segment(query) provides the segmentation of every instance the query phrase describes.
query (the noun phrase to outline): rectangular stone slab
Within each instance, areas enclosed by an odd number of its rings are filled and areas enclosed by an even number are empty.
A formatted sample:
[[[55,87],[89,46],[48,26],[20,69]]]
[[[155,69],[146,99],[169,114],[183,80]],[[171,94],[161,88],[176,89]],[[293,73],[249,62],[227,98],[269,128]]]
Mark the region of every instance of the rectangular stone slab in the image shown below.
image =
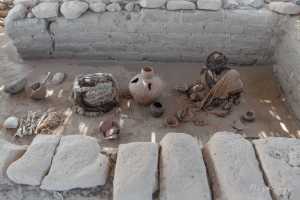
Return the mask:
[[[202,148],[202,144],[199,144],[197,140],[191,136],[187,134],[181,133],[169,133],[164,137],[160,143],[161,147],[160,162],[160,200],[211,200],[211,193],[208,182],[206,168],[203,159],[201,148]]]
[[[118,156],[116,164],[114,181],[113,184],[113,200],[152,200],[152,194],[155,190],[156,176],[158,164],[158,145],[153,143],[143,142],[138,142],[136,143],[123,144],[119,146]]]
[[[259,164],[256,158],[254,149],[251,143],[239,135],[227,132],[219,132],[214,135],[204,147],[204,158],[207,164],[210,180],[211,178],[212,183],[214,199],[219,200],[272,200],[268,187],[264,184],[263,175],[259,167]]]
[[[284,138],[267,138],[253,141],[264,172],[267,181],[272,191],[275,200],[300,200],[300,139]]]

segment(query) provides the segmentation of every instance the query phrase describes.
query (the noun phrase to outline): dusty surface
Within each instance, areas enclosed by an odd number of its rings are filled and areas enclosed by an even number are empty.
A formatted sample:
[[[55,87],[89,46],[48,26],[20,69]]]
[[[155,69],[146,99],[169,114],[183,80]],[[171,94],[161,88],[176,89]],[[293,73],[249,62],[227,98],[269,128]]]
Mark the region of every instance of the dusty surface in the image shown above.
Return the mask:
[[[238,120],[243,113],[250,109],[256,112],[257,118],[254,123],[246,124],[242,134],[249,137],[260,137],[275,136],[298,137],[300,133],[298,124],[294,116],[290,113],[285,105],[283,97],[278,86],[272,77],[272,68],[268,66],[259,66],[238,68],[241,74],[246,88],[240,105],[234,107],[233,111],[227,118],[221,118],[205,113],[200,113],[198,118],[208,122],[206,126],[200,127],[190,123],[183,124],[176,129],[166,128],[163,124],[165,117],[173,113],[184,104],[184,98],[176,96],[171,90],[175,84],[190,82],[198,78],[202,65],[197,63],[136,63],[114,62],[107,63],[93,61],[65,60],[46,60],[24,61],[19,59],[14,49],[3,32],[0,32],[0,122],[4,121],[8,116],[13,115],[19,117],[24,116],[29,109],[34,111],[52,109],[66,112],[68,116],[61,134],[65,135],[74,134],[82,134],[96,137],[101,145],[115,147],[120,143],[139,141],[150,141],[151,137],[155,136],[158,142],[167,132],[184,132],[200,138],[205,144],[215,131],[235,131],[232,127],[233,121]],[[139,69],[146,64],[150,64],[166,83],[166,88],[161,100],[166,107],[166,112],[161,119],[155,119],[150,116],[148,108],[139,106],[130,101],[121,101],[122,124],[121,139],[113,142],[104,141],[102,136],[98,132],[97,127],[102,117],[94,118],[83,117],[72,112],[69,99],[74,76],[81,73],[104,72],[112,73],[118,80],[121,88],[126,88],[130,78],[141,70]],[[3,92],[3,84],[22,76],[27,75],[30,82],[40,80],[48,71],[55,72],[66,72],[68,76],[64,83],[57,86],[49,85],[47,100],[38,102],[31,100],[25,92],[12,97]],[[61,199],[60,195],[43,192],[31,187],[15,186],[0,187],[0,199]],[[111,199],[111,185],[107,184],[104,188],[99,187],[92,190],[77,190],[63,194],[66,199]],[[19,144],[27,144],[33,139],[29,136],[22,139],[13,137],[13,133],[5,131],[2,127],[0,136]],[[42,194],[46,198],[40,198]],[[24,197],[29,193],[29,197]]]

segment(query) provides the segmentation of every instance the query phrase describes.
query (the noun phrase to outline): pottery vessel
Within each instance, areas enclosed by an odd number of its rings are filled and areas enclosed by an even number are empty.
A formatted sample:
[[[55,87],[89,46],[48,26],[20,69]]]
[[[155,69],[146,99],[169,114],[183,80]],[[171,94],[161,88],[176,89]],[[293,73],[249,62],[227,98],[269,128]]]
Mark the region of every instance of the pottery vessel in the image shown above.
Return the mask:
[[[140,104],[144,105],[148,105],[152,103],[161,95],[163,88],[163,83],[160,77],[156,76],[153,69],[150,67],[143,67],[140,74],[138,74],[132,78],[129,84],[129,90],[134,100]]]

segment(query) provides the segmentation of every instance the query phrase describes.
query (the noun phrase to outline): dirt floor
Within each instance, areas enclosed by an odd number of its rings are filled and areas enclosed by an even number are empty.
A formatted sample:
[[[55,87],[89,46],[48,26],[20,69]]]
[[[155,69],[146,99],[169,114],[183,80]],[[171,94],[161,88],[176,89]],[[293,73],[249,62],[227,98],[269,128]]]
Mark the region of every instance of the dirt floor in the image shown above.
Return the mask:
[[[294,115],[290,113],[285,103],[285,99],[279,87],[273,77],[271,66],[256,66],[242,67],[234,66],[241,74],[245,87],[245,91],[242,97],[240,105],[234,106],[233,111],[230,115],[224,118],[220,118],[208,113],[198,113],[197,117],[208,124],[204,126],[196,126],[192,123],[185,123],[176,128],[165,128],[164,119],[168,116],[173,114],[187,102],[185,98],[173,92],[172,88],[181,83],[188,83],[198,79],[202,65],[198,63],[161,63],[111,62],[104,62],[88,60],[44,60],[24,61],[19,58],[16,51],[3,32],[0,32],[0,124],[9,116],[23,117],[27,111],[47,111],[48,109],[62,111],[68,116],[60,134],[66,135],[73,134],[81,134],[95,137],[103,147],[116,147],[121,143],[125,143],[137,141],[149,141],[154,138],[158,141],[168,132],[183,132],[198,137],[204,144],[216,131],[231,131],[236,132],[232,126],[234,121],[239,120],[242,114],[249,110],[254,110],[256,114],[256,122],[245,124],[244,130],[237,133],[250,138],[275,136],[300,137],[300,127]],[[118,81],[121,89],[126,89],[130,78],[140,71],[141,66],[151,65],[157,73],[165,81],[165,89],[160,101],[166,106],[166,111],[162,118],[152,118],[149,112],[149,108],[137,105],[131,100],[121,100],[121,132],[120,139],[115,141],[105,141],[98,131],[98,125],[103,117],[91,118],[81,116],[73,112],[71,108],[70,97],[73,80],[76,75],[84,73],[103,72],[112,73]],[[93,190],[77,190],[73,193],[44,193],[36,188],[21,186],[0,187],[0,199],[101,199],[111,199],[111,187],[103,188],[97,188]],[[67,73],[67,79],[60,85],[48,85],[48,95],[45,101],[37,101],[31,100],[26,92],[13,96],[9,96],[2,91],[5,84],[20,77],[27,76],[30,83],[40,80],[45,76],[47,72],[63,72]],[[15,138],[13,132],[9,132],[1,128],[0,136],[18,144],[29,144],[33,137]],[[28,191],[32,191],[28,197],[23,195]]]

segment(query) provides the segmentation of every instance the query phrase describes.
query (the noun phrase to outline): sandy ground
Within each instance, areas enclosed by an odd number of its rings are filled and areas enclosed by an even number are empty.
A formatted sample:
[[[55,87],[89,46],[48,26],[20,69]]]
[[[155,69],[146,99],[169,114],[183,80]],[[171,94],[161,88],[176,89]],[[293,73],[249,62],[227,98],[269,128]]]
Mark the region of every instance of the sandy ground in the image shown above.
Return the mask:
[[[217,131],[235,131],[232,127],[233,122],[248,110],[254,110],[256,114],[256,121],[245,125],[244,131],[237,133],[249,137],[266,137],[270,136],[299,137],[300,131],[298,122],[292,113],[290,113],[285,103],[285,99],[272,75],[272,66],[254,66],[244,67],[232,66],[239,70],[245,85],[245,91],[241,100],[241,104],[233,108],[233,112],[225,118],[219,118],[213,115],[205,113],[198,113],[197,117],[208,124],[202,127],[196,126],[192,123],[181,124],[177,129],[168,128],[164,127],[164,119],[168,116],[174,114],[186,101],[171,91],[174,86],[181,83],[188,83],[198,79],[202,65],[198,63],[164,63],[106,62],[87,60],[44,60],[24,61],[19,58],[15,50],[3,32],[0,32],[0,122],[4,121],[7,117],[13,115],[19,117],[24,116],[27,111],[45,111],[49,109],[62,111],[68,116],[62,132],[63,135],[76,134],[88,135],[97,138],[101,145],[107,147],[116,147],[121,143],[125,143],[137,141],[150,141],[154,136],[158,142],[167,132],[183,132],[198,137],[204,144]],[[115,141],[105,141],[96,128],[103,117],[91,118],[78,115],[72,111],[69,98],[74,77],[79,74],[84,73],[103,72],[112,73],[118,81],[121,89],[127,88],[128,82],[144,65],[151,65],[164,81],[166,85],[161,100],[165,106],[166,112],[162,118],[156,119],[150,116],[149,108],[137,105],[131,100],[121,100],[121,118],[122,126],[120,139]],[[12,185],[0,186],[0,199],[26,200],[47,199],[72,199],[76,200],[83,199],[106,199],[111,199],[111,179],[104,188],[99,187],[87,190],[76,190],[64,193],[56,193],[41,191],[38,188]],[[47,100],[41,101],[32,101],[26,92],[13,96],[9,96],[2,91],[5,84],[19,77],[27,76],[30,83],[42,79],[48,72],[66,72],[67,78],[63,84],[57,86],[49,84]],[[20,144],[28,144],[32,140],[31,136],[23,138],[15,138],[12,132],[8,132],[2,128],[0,132],[0,136],[12,142]]]

